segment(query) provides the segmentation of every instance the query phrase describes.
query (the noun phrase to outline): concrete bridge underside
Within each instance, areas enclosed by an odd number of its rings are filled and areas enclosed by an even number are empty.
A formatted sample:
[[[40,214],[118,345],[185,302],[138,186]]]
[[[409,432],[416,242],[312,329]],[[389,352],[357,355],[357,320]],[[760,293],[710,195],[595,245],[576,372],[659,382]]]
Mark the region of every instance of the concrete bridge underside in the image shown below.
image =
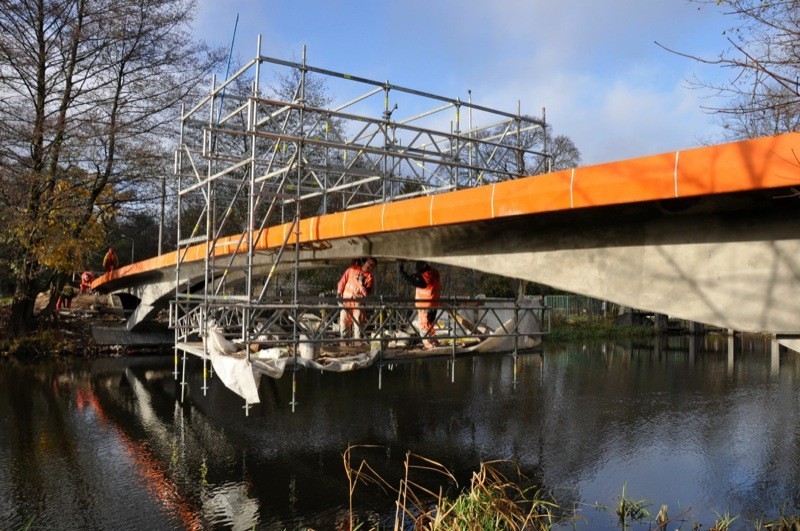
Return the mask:
[[[636,308],[736,330],[792,334],[800,331],[800,199],[774,198],[786,193],[773,191],[690,200],[676,200],[548,214],[433,228],[414,234],[394,233],[375,238],[353,238],[346,241],[349,256],[372,255],[386,258],[411,257],[523,279]]]
[[[640,309],[736,330],[791,334],[800,333],[800,199],[784,188],[733,194],[646,202],[512,217],[329,240],[301,252],[301,267],[314,267],[370,254],[386,261],[401,259],[420,259],[532,281]],[[130,329],[166,305],[174,295],[175,279],[173,267],[107,281],[103,289],[130,293],[142,302],[129,320]],[[202,287],[203,262],[182,264],[181,280]],[[255,256],[256,270],[264,274],[270,269],[276,252],[260,251]],[[234,283],[246,257],[236,257],[226,281]],[[294,266],[289,259],[286,268]]]

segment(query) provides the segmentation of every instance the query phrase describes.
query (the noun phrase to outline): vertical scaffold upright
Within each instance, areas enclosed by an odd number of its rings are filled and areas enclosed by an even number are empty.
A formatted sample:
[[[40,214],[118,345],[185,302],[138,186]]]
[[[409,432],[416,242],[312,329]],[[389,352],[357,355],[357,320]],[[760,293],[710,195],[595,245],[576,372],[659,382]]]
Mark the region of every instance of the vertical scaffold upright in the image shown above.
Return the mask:
[[[169,314],[176,336],[175,377],[179,374],[178,344],[205,337],[210,326],[217,326],[247,346],[277,323],[287,326],[297,351],[300,299],[298,273],[306,250],[298,246],[301,216],[323,214],[542,173],[550,169],[545,119],[522,114],[519,103],[515,114],[475,104],[471,90],[466,101],[308,65],[305,47],[300,63],[263,56],[259,36],[256,56],[220,84],[212,77],[210,91],[190,107],[182,107],[179,146],[174,159],[178,192],[176,294]],[[282,246],[266,260],[254,261],[255,246],[267,228],[288,221]],[[205,273],[202,285],[188,283],[180,268],[187,259],[196,260],[197,244],[203,249]],[[292,272],[291,296],[274,285],[279,271]],[[220,238],[241,235],[233,244],[227,239],[225,253],[215,252]],[[198,354],[204,362],[204,391],[208,354],[206,345]],[[468,129],[463,130],[461,112],[468,108]],[[265,83],[266,73],[274,76],[274,83]],[[183,350],[183,374],[187,352]]]

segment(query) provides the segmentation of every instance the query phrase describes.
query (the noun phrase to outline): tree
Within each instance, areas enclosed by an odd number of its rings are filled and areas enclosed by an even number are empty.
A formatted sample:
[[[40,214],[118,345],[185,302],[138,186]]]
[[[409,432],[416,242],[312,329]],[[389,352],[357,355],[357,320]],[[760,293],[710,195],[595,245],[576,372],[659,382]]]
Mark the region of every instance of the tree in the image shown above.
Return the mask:
[[[787,132],[800,130],[800,105],[779,105],[761,108],[754,108],[750,96],[737,99],[731,102],[730,107],[723,111],[720,122],[726,133],[726,137],[735,140],[773,135]],[[776,102],[786,99],[785,89],[778,87],[775,92],[765,87],[764,98],[771,99]]]
[[[536,175],[575,167],[579,165],[581,161],[580,152],[571,139],[563,135],[554,136],[549,123],[546,128],[538,127],[528,128],[518,134],[510,125],[503,125],[489,130],[484,133],[486,137],[492,139],[496,142],[500,140],[510,147],[505,150],[496,150],[490,145],[479,145],[479,149],[485,152],[484,160],[491,160],[493,165],[505,171],[522,176]],[[517,147],[530,152],[519,151],[512,149]],[[543,151],[546,145],[546,157]]]
[[[737,20],[736,24],[724,33],[730,46],[713,59],[676,51],[658,44],[671,52],[707,64],[718,65],[732,72],[731,80],[724,83],[713,83],[698,79],[691,80],[692,86],[712,91],[726,100],[728,104],[708,109],[718,115],[730,138],[743,138],[775,134],[797,130],[800,125],[800,19],[800,5],[797,0],[694,0],[698,3],[720,6],[724,14]]]
[[[144,184],[164,167],[154,163],[168,151],[164,135],[175,121],[176,103],[203,79],[219,56],[193,40],[188,30],[194,8],[194,0],[0,0],[0,145],[0,166],[3,240],[13,252],[9,260],[15,283],[9,326],[14,336],[34,328],[34,303],[42,274],[49,270],[76,270],[103,239],[103,228],[123,203],[136,199]]]
[[[573,141],[568,137],[564,135],[557,135],[548,141],[548,154],[551,160],[551,171],[558,171],[573,168],[579,166],[581,162],[581,157],[579,149],[575,145]]]

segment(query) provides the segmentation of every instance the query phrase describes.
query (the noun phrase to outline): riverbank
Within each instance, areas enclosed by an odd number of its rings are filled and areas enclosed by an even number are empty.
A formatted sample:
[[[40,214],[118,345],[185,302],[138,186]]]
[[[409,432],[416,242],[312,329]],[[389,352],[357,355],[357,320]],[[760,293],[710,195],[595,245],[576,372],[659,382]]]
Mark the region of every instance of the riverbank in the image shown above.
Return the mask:
[[[47,359],[57,357],[91,357],[119,355],[121,351],[120,346],[98,345],[92,336],[92,326],[99,324],[118,323],[124,320],[122,316],[109,302],[108,297],[94,293],[80,293],[73,298],[71,307],[53,311],[52,315],[46,318],[39,318],[37,330],[23,337],[13,339],[7,333],[0,335],[0,357],[11,356],[23,360]],[[10,314],[10,301],[5,300],[0,303],[0,321],[3,330],[8,330],[7,322]],[[41,293],[37,299],[35,307],[38,314],[47,306],[47,294]]]
[[[13,339],[7,336],[0,337],[0,356],[11,356],[28,360],[56,357],[90,357],[108,355],[119,355],[123,349],[117,345],[98,345],[92,334],[92,326],[113,323],[122,323],[124,318],[120,310],[113,307],[107,296],[91,293],[83,293],[75,297],[70,308],[54,312],[50,318],[41,321],[39,330],[23,338]],[[552,318],[550,331],[543,340],[550,343],[563,343],[575,341],[595,341],[629,339],[645,340],[654,338],[665,333],[656,329],[653,324],[635,324],[621,323],[612,316],[598,316],[581,315],[568,317],[558,316]],[[6,322],[10,308],[8,302],[0,302],[0,323]],[[36,301],[37,311],[41,311],[47,304],[47,297],[43,292]],[[126,347],[125,353],[151,352],[152,348],[140,347]]]

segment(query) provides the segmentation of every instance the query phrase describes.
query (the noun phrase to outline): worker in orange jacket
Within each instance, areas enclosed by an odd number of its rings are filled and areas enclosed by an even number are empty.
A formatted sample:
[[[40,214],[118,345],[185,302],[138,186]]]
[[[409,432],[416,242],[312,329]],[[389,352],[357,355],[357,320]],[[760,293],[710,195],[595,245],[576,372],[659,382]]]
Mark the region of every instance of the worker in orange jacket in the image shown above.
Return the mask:
[[[94,279],[94,274],[89,271],[85,271],[81,274],[80,289],[80,293],[83,293],[91,291],[91,286]]]
[[[400,272],[404,279],[416,288],[415,295],[415,305],[418,312],[417,325],[423,338],[423,344],[426,349],[434,348],[439,343],[434,339],[427,339],[435,335],[436,309],[440,306],[441,282],[438,270],[432,268],[426,261],[416,261],[415,266],[416,273],[408,274],[401,265]]]
[[[353,299],[361,299],[367,297],[372,293],[374,286],[374,279],[372,271],[377,262],[375,258],[370,257],[363,260],[354,260],[351,266],[344,272],[337,285],[337,295],[344,300],[344,307],[340,314],[340,337],[344,338],[350,336],[357,339],[363,336],[363,325],[365,318],[364,311],[361,306],[361,302]]]
[[[103,259],[103,267],[108,274],[112,272],[119,267],[119,259],[115,253],[112,247],[109,247],[108,250]]]

